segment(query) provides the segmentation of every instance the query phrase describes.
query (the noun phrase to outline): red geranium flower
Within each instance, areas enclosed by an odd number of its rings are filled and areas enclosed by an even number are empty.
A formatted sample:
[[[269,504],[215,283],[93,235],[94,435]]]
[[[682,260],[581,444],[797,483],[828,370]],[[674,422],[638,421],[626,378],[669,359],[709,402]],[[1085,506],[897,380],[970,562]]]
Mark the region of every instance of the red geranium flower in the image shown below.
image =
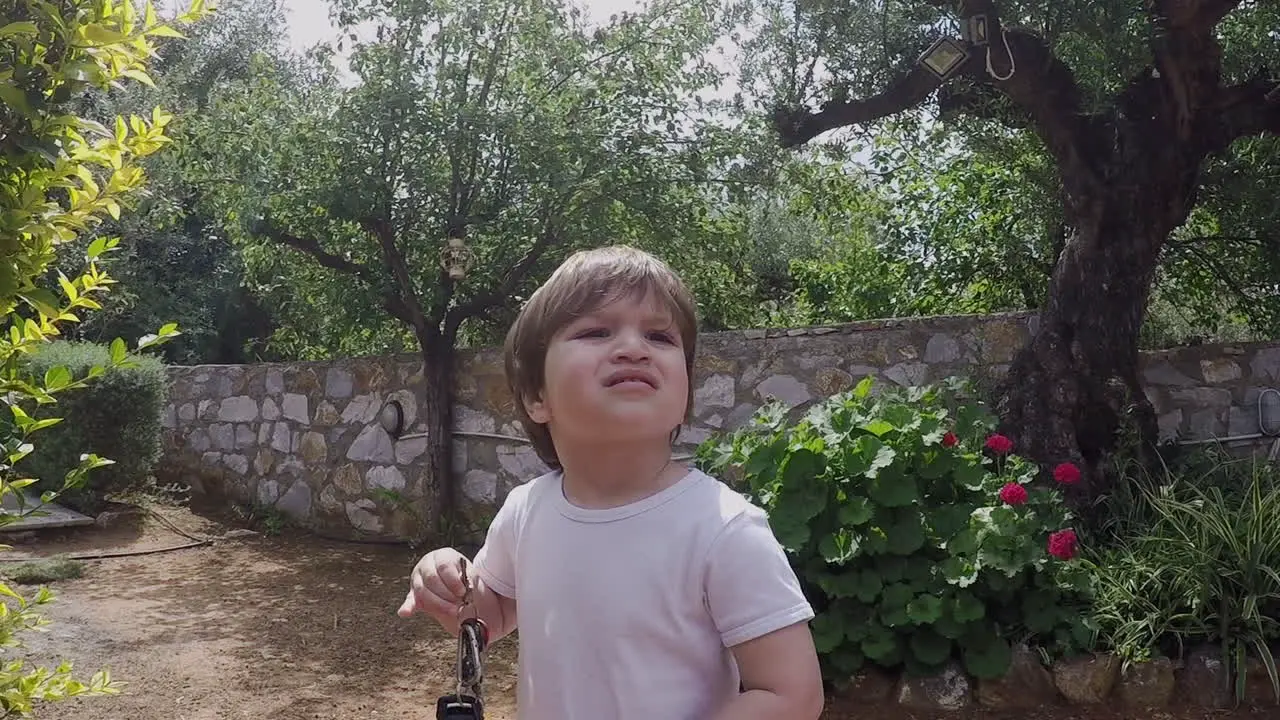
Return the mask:
[[[1026,503],[1028,499],[1028,494],[1026,490],[1022,485],[1010,482],[1003,486],[999,493],[1000,499],[1006,504],[1012,506],[1018,506]]]
[[[957,437],[953,432],[949,431],[944,434],[940,443],[945,447],[949,448],[956,445],[958,441]]]
[[[1013,442],[1007,437],[1001,434],[993,434],[986,439],[985,447],[998,455],[1004,455],[1009,453],[1013,448]]]
[[[1077,537],[1075,531],[1070,529],[1065,529],[1053,533],[1049,536],[1048,543],[1048,552],[1053,556],[1062,560],[1070,560],[1075,556],[1077,543]]]
[[[1072,485],[1078,483],[1081,477],[1081,473],[1077,466],[1069,462],[1065,462],[1058,465],[1053,472],[1053,477],[1058,483],[1066,485]]]

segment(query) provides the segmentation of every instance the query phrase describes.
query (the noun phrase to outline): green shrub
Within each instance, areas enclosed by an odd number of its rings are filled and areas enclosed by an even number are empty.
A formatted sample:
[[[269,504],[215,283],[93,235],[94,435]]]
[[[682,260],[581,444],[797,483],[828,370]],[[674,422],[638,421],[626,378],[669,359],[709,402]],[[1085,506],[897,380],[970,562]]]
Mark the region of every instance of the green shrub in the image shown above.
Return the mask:
[[[81,454],[88,452],[110,459],[113,463],[94,472],[85,486],[63,494],[61,501],[84,512],[97,513],[105,495],[138,488],[148,482],[161,453],[161,419],[167,392],[167,378],[163,364],[152,356],[133,356],[128,366],[112,367],[111,349],[100,345],[59,341],[45,344],[29,357],[30,371],[41,377],[56,367],[66,367],[74,377],[84,375],[96,366],[109,368],[87,387],[59,398],[57,404],[32,409],[33,417],[55,416],[64,418],[61,422],[44,430],[40,444],[25,461],[26,470],[40,480],[35,487],[40,490],[61,489],[64,475],[79,464]]]
[[[1102,643],[1128,661],[1143,661],[1163,649],[1171,654],[1180,646],[1200,641],[1222,645],[1224,662],[1234,680],[1236,696],[1243,698],[1246,654],[1257,656],[1267,670],[1274,694],[1280,700],[1280,680],[1268,643],[1280,639],[1280,500],[1280,482],[1275,464],[1209,452],[1183,458],[1160,474],[1134,473],[1123,488],[1104,499],[1110,512],[1125,521],[1117,523],[1107,545],[1086,554],[1094,570],[1097,596],[1095,613]]]
[[[911,673],[933,672],[958,655],[969,672],[978,677],[999,677],[1009,668],[1012,642],[1029,641],[1059,652],[1087,646],[1093,638],[1085,616],[1089,576],[1076,560],[1069,514],[1054,489],[1032,484],[1038,469],[1010,452],[1007,438],[992,434],[994,419],[960,381],[909,389],[889,388],[873,396],[871,377],[852,390],[818,403],[793,425],[779,405],[765,406],[748,425],[722,440],[710,440],[699,449],[699,466],[725,476],[742,475],[749,495],[769,512],[772,528],[791,559],[818,614],[811,626],[828,678],[846,678],[868,661],[885,668],[903,666]]]

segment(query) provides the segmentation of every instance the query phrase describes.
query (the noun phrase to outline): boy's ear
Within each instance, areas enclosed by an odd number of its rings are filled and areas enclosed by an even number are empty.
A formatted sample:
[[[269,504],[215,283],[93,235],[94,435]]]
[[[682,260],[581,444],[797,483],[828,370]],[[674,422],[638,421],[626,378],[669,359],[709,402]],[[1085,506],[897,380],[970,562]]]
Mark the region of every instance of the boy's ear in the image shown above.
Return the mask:
[[[526,412],[531,420],[538,424],[545,424],[550,420],[550,415],[542,399],[542,395],[539,391],[537,397],[531,397],[525,394],[522,399]]]

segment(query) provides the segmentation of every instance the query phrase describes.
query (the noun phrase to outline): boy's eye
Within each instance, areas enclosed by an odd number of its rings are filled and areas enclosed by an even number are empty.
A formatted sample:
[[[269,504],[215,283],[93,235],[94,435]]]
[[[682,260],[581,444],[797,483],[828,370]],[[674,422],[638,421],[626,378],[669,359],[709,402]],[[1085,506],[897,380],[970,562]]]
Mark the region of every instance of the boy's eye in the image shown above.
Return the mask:
[[[655,332],[650,334],[650,338],[658,342],[670,343],[674,342],[672,335],[666,332]]]
[[[579,338],[598,337],[605,335],[608,332],[602,328],[588,328],[577,333],[575,337]]]

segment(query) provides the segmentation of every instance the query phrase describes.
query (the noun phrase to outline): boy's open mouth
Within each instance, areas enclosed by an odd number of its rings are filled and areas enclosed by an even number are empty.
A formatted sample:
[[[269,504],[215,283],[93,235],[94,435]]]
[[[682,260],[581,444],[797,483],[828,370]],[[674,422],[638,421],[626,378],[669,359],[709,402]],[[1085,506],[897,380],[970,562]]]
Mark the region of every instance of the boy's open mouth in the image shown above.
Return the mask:
[[[616,372],[610,375],[605,382],[606,387],[614,387],[626,383],[641,383],[656,389],[657,383],[656,379],[651,374],[641,371],[628,370]]]

